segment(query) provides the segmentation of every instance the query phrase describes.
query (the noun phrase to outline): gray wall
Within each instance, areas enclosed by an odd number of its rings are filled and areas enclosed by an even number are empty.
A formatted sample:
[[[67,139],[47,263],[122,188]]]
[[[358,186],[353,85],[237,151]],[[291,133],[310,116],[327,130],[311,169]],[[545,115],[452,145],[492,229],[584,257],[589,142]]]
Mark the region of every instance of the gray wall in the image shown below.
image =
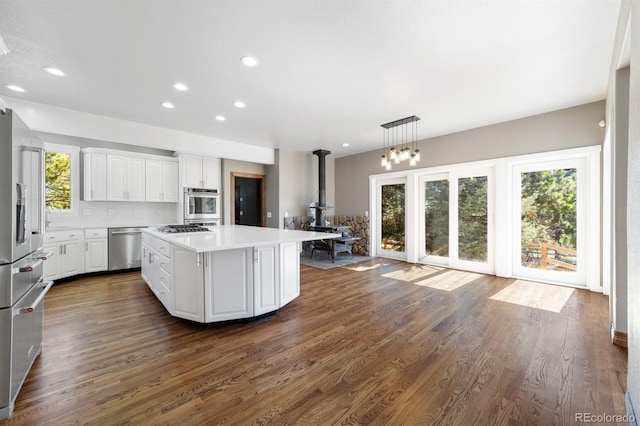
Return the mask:
[[[626,67],[616,71],[615,80],[615,112],[614,127],[612,146],[612,168],[615,172],[612,177],[613,220],[613,249],[612,268],[614,272],[613,286],[611,293],[611,314],[615,331],[627,333],[627,259],[626,255],[627,249],[627,174],[629,124],[629,106],[630,68]]]
[[[234,220],[231,216],[231,205],[234,201],[234,190],[231,186],[231,173],[245,173],[262,175],[266,175],[266,166],[259,164],[239,161],[226,159],[222,159],[222,189],[223,211],[223,224],[233,224]],[[268,189],[269,182],[267,178],[266,184]]]
[[[628,279],[628,330],[629,336],[628,369],[629,373],[627,382],[629,399],[633,405],[636,416],[640,415],[640,309],[639,305],[640,297],[640,193],[640,170],[638,166],[640,162],[640,70],[640,20],[640,4],[637,0],[632,2],[631,45],[630,95],[630,117],[634,117],[629,124],[629,144],[628,205]]]
[[[605,129],[599,127],[598,122],[605,117],[605,101],[601,101],[530,117],[419,141],[422,160],[416,167],[420,168],[482,160],[602,144]],[[339,184],[336,191],[337,215],[362,215],[369,209],[368,180],[369,175],[385,173],[380,164],[381,149],[337,159],[335,166],[335,179]],[[407,162],[394,166],[393,171],[409,169]]]

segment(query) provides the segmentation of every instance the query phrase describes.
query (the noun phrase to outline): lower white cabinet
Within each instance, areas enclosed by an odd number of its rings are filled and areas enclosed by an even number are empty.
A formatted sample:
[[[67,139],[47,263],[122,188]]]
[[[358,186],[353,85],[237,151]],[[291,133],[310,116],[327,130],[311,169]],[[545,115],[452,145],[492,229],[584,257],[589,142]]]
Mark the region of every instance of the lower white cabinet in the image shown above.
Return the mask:
[[[235,249],[205,253],[205,277],[204,282],[205,322],[211,322],[251,317],[254,316],[253,303],[253,248]]]
[[[164,255],[162,249],[166,247],[167,243],[153,237],[149,237],[145,235],[142,242],[141,271],[142,277],[152,291],[168,311],[172,312],[172,290],[173,286],[172,279],[172,263],[170,257]]]
[[[300,251],[298,242],[280,244],[280,306],[286,305],[300,295],[300,270],[299,255]]]
[[[254,315],[256,316],[277,310],[280,306],[280,291],[279,278],[280,274],[279,267],[279,252],[278,245],[254,247],[254,281],[253,285],[254,297]]]
[[[84,232],[85,247],[84,254],[84,273],[104,271],[108,269],[108,249],[107,228],[98,228],[96,229],[86,229]]]
[[[84,273],[84,235],[82,230],[68,230],[45,233],[44,253],[52,253],[45,262],[43,268],[43,278],[45,281],[58,279]]]
[[[171,251],[173,264],[174,276],[174,285],[172,309],[172,315],[189,320],[200,322],[204,322],[204,262],[207,254],[197,253],[190,250],[180,249],[173,246]]]

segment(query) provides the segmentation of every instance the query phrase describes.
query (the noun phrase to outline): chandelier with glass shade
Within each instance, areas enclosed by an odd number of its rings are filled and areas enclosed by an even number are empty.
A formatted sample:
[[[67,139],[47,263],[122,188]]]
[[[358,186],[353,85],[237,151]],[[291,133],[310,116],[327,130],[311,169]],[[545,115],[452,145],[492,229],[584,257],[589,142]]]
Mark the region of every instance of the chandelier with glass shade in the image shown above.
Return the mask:
[[[397,120],[381,125],[383,129],[383,148],[381,158],[381,166],[388,170],[392,170],[392,164],[399,164],[404,161],[408,160],[410,166],[416,166],[420,159],[420,152],[417,145],[417,123],[420,119],[416,115]]]

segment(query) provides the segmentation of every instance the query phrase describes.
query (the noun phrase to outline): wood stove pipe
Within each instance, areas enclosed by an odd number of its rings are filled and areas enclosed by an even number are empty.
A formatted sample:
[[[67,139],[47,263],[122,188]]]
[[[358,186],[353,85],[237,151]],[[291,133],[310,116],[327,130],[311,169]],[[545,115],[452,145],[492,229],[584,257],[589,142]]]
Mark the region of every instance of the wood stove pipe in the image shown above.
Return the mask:
[[[318,156],[318,162],[319,184],[319,207],[326,207],[326,170],[325,157],[332,153],[329,151],[320,149],[313,151],[313,154]]]

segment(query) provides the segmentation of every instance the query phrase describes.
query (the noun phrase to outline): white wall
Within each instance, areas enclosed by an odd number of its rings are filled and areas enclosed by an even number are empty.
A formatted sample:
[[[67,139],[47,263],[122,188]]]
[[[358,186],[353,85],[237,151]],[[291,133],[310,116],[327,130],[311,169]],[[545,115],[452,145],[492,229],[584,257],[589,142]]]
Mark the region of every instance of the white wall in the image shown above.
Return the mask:
[[[83,201],[78,199],[74,215],[68,215],[48,214],[49,227],[68,227],[72,226],[85,227],[103,227],[136,226],[177,223],[177,203],[89,201]],[[170,156],[172,152],[161,150],[107,142],[103,141],[48,133],[35,132],[36,136],[45,144],[65,145],[82,148],[90,147],[121,150],[149,154]],[[77,176],[74,189],[80,197],[82,170],[80,157],[75,165]]]
[[[310,214],[309,206],[313,202],[319,202],[319,184],[318,157],[310,152],[280,150],[276,150],[276,160],[274,165],[267,167],[268,178],[270,180],[267,197],[267,210],[272,210],[272,218],[268,219],[267,226],[277,228],[283,228],[285,214],[290,217],[297,216],[306,216]],[[326,171],[326,198],[328,206],[335,206],[335,159],[331,154],[325,157]],[[335,211],[329,210],[328,215],[333,215]]]
[[[628,287],[628,378],[627,382],[628,392],[628,400],[633,406],[637,420],[640,413],[640,260],[640,190],[640,170],[638,166],[640,162],[640,63],[640,2],[634,0],[631,4],[631,28],[630,45],[632,45],[630,63],[630,114],[631,119],[629,125],[628,190],[627,205],[628,235],[628,273],[627,277]]]
[[[23,100],[9,97],[2,97],[10,109],[14,109],[32,130],[57,134],[149,147],[196,154],[213,157],[234,159],[264,164],[274,164],[274,149],[266,148],[154,126],[43,104]]]

